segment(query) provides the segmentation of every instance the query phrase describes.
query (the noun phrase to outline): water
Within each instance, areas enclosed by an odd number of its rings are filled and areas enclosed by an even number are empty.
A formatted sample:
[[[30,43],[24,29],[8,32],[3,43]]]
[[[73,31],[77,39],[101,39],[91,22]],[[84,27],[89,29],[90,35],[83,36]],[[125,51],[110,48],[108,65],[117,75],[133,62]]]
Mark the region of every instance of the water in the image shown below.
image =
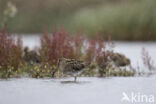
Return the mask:
[[[0,80],[0,104],[135,104],[135,103],[123,101],[123,103],[121,100],[123,96],[122,94],[123,92],[130,96],[132,92],[133,93],[139,96],[140,95],[147,95],[147,96],[151,95],[155,97],[155,103],[156,101],[156,75],[153,75],[149,77],[120,77],[104,78],[84,77],[78,78],[78,83],[62,83],[62,81],[70,81],[74,79],[72,78],[60,79],[36,79],[26,78],[16,79]],[[155,42],[151,42],[145,43],[137,42],[133,43],[127,42],[115,42],[116,46],[114,50],[117,52],[120,52],[124,54],[131,59],[132,64],[133,66],[137,66],[137,64],[142,65],[141,58],[141,51],[142,47],[145,47],[149,52],[155,62],[156,62],[156,47],[155,49],[156,44]],[[39,46],[39,37],[35,36],[33,37],[25,36],[23,45],[28,46],[32,48],[37,45]],[[144,102],[140,103],[136,103],[139,104],[156,104],[154,103],[147,103]]]
[[[91,78],[83,77],[78,79],[79,83],[61,83],[62,80],[74,80],[70,78],[62,79],[26,79],[28,78],[19,79],[1,80],[0,83],[0,104],[127,104],[126,101],[121,101],[122,97],[123,97],[122,93],[124,92],[128,95],[132,94],[131,93],[151,95],[156,96],[156,83],[154,83],[156,80],[156,76],[153,76],[149,77],[129,77],[125,78],[125,77],[103,78]],[[141,103],[144,104],[146,103]]]

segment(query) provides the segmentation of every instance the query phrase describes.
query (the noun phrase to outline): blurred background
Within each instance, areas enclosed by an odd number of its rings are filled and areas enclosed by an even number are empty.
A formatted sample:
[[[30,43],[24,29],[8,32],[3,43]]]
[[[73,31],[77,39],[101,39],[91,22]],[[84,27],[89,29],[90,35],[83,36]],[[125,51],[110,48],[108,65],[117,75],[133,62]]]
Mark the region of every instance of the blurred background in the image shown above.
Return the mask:
[[[25,34],[37,34],[41,33],[44,25],[50,33],[55,26],[59,27],[62,25],[69,31],[73,33],[80,29],[88,36],[95,36],[97,33],[104,36],[111,35],[112,40],[126,40],[133,41],[131,40],[147,41],[156,40],[156,9],[155,11],[156,1],[154,0],[43,0],[0,0],[0,22],[2,22],[5,9],[6,9],[8,1],[11,1],[15,5],[17,9],[17,13],[15,17],[9,19],[7,24],[7,28],[10,33]]]

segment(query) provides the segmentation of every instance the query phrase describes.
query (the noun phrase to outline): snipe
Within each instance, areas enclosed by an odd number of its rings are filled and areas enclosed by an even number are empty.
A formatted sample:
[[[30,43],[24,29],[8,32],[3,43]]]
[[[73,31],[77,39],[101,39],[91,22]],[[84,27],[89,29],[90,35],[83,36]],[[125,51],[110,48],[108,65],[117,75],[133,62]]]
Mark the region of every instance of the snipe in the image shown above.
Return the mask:
[[[60,58],[58,61],[57,65],[57,69],[63,72],[64,74],[73,76],[74,77],[74,81],[76,82],[77,76],[91,63],[86,63],[83,61],[81,61],[73,59]]]

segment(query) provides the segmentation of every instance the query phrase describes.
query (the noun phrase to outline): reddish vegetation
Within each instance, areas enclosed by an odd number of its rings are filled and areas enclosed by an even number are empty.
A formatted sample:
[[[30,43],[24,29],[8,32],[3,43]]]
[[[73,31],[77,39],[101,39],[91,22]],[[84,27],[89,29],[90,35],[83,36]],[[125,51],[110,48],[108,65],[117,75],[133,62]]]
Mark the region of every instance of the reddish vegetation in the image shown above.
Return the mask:
[[[153,62],[148,52],[144,47],[142,50],[142,56],[143,64],[150,70],[151,70],[155,67],[153,67]]]
[[[19,65],[22,61],[22,42],[20,38],[19,37],[16,43],[13,38],[8,34],[7,35],[6,28],[5,28],[1,30],[0,33],[0,66],[5,69],[6,69],[7,71],[8,67],[12,67],[15,71],[17,69]]]
[[[79,32],[75,35],[70,35],[70,33],[66,32],[63,28],[59,29],[59,30],[55,28],[52,34],[50,36],[44,29],[43,35],[41,38],[41,45],[40,54],[42,59],[41,59],[43,63],[49,63],[53,65],[56,65],[57,61],[57,59],[63,57],[67,58],[71,58],[82,59],[82,57],[85,61],[92,62],[98,62],[98,64],[101,64],[100,59],[101,61],[101,56],[105,55],[104,54],[104,51],[106,51],[106,45],[103,38],[102,38],[98,35],[96,35],[96,38],[85,38],[81,32]],[[108,41],[109,46],[110,45],[110,41]]]
[[[91,38],[85,38],[80,30],[76,35],[72,35],[68,32],[63,29],[65,28],[57,29],[55,28],[52,34],[50,35],[44,30],[43,34],[40,39],[41,41],[41,46],[38,54],[40,58],[40,63],[41,61],[43,65],[44,64],[48,63],[52,65],[56,65],[57,63],[58,58],[63,58],[61,57],[67,58],[82,59],[89,62],[96,62],[99,64],[103,63],[105,61],[101,61],[101,57],[106,49],[105,50],[106,45],[103,39],[98,34],[95,39]],[[22,57],[23,53],[25,55],[23,51],[22,42],[19,36],[16,43],[13,38],[8,34],[7,33],[5,27],[0,33],[0,66],[4,67],[2,68],[8,69],[8,67],[12,67],[16,70],[21,62],[22,64],[24,60]]]
[[[81,34],[82,33],[78,33],[78,35],[74,37],[75,36],[72,36],[62,28],[59,30],[57,30],[56,27],[51,35],[50,35],[45,31],[43,32],[43,36],[41,38],[41,46],[40,53],[42,62],[47,62],[53,65],[56,65],[57,61],[57,59],[62,57],[67,58],[79,58],[81,54],[80,51],[79,51],[83,42],[83,38]]]
[[[110,62],[114,62],[116,66],[125,66],[130,64],[130,60],[128,59],[123,55],[118,53],[114,53],[112,49],[113,45],[110,41],[110,37],[108,37],[108,41],[106,43],[103,38],[98,35],[97,34],[95,38],[87,38],[83,36],[82,32],[79,31],[76,35],[72,35],[68,32],[64,30],[64,28],[59,29],[55,28],[50,36],[45,29],[43,32],[43,34],[40,39],[41,45],[40,47],[33,50],[28,50],[30,49],[22,47],[22,42],[20,37],[18,37],[17,41],[6,32],[6,28],[0,30],[0,69],[2,68],[4,70],[0,70],[1,71],[0,72],[4,72],[4,76],[2,73],[1,77],[10,77],[10,76],[13,70],[13,72],[18,72],[20,68],[19,69],[20,64],[26,63],[25,65],[29,66],[37,65],[37,67],[35,67],[33,71],[29,68],[27,69],[31,72],[36,73],[34,76],[42,76],[42,72],[41,75],[39,75],[40,71],[39,66],[43,72],[43,65],[46,70],[45,66],[46,68],[49,64],[49,68],[50,67],[47,73],[51,73],[52,70],[56,68],[56,66],[58,58],[70,58],[83,60],[87,62],[94,63],[96,64],[92,64],[92,66],[96,65],[100,67],[99,69],[100,76],[103,76],[105,72],[105,69],[109,69],[107,67],[111,66]],[[153,68],[153,64],[151,58],[148,53],[145,49],[143,49],[142,54],[143,61],[145,66],[150,70],[154,69]]]

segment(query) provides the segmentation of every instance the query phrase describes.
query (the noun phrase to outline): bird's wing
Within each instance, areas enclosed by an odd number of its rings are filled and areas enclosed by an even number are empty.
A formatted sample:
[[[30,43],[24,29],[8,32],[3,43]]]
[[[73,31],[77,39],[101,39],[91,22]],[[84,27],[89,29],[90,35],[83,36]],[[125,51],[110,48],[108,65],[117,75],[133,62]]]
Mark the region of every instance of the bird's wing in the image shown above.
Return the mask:
[[[68,69],[66,70],[79,71],[81,70],[86,67],[85,66],[84,64],[77,61],[74,61],[66,63],[65,70]]]

